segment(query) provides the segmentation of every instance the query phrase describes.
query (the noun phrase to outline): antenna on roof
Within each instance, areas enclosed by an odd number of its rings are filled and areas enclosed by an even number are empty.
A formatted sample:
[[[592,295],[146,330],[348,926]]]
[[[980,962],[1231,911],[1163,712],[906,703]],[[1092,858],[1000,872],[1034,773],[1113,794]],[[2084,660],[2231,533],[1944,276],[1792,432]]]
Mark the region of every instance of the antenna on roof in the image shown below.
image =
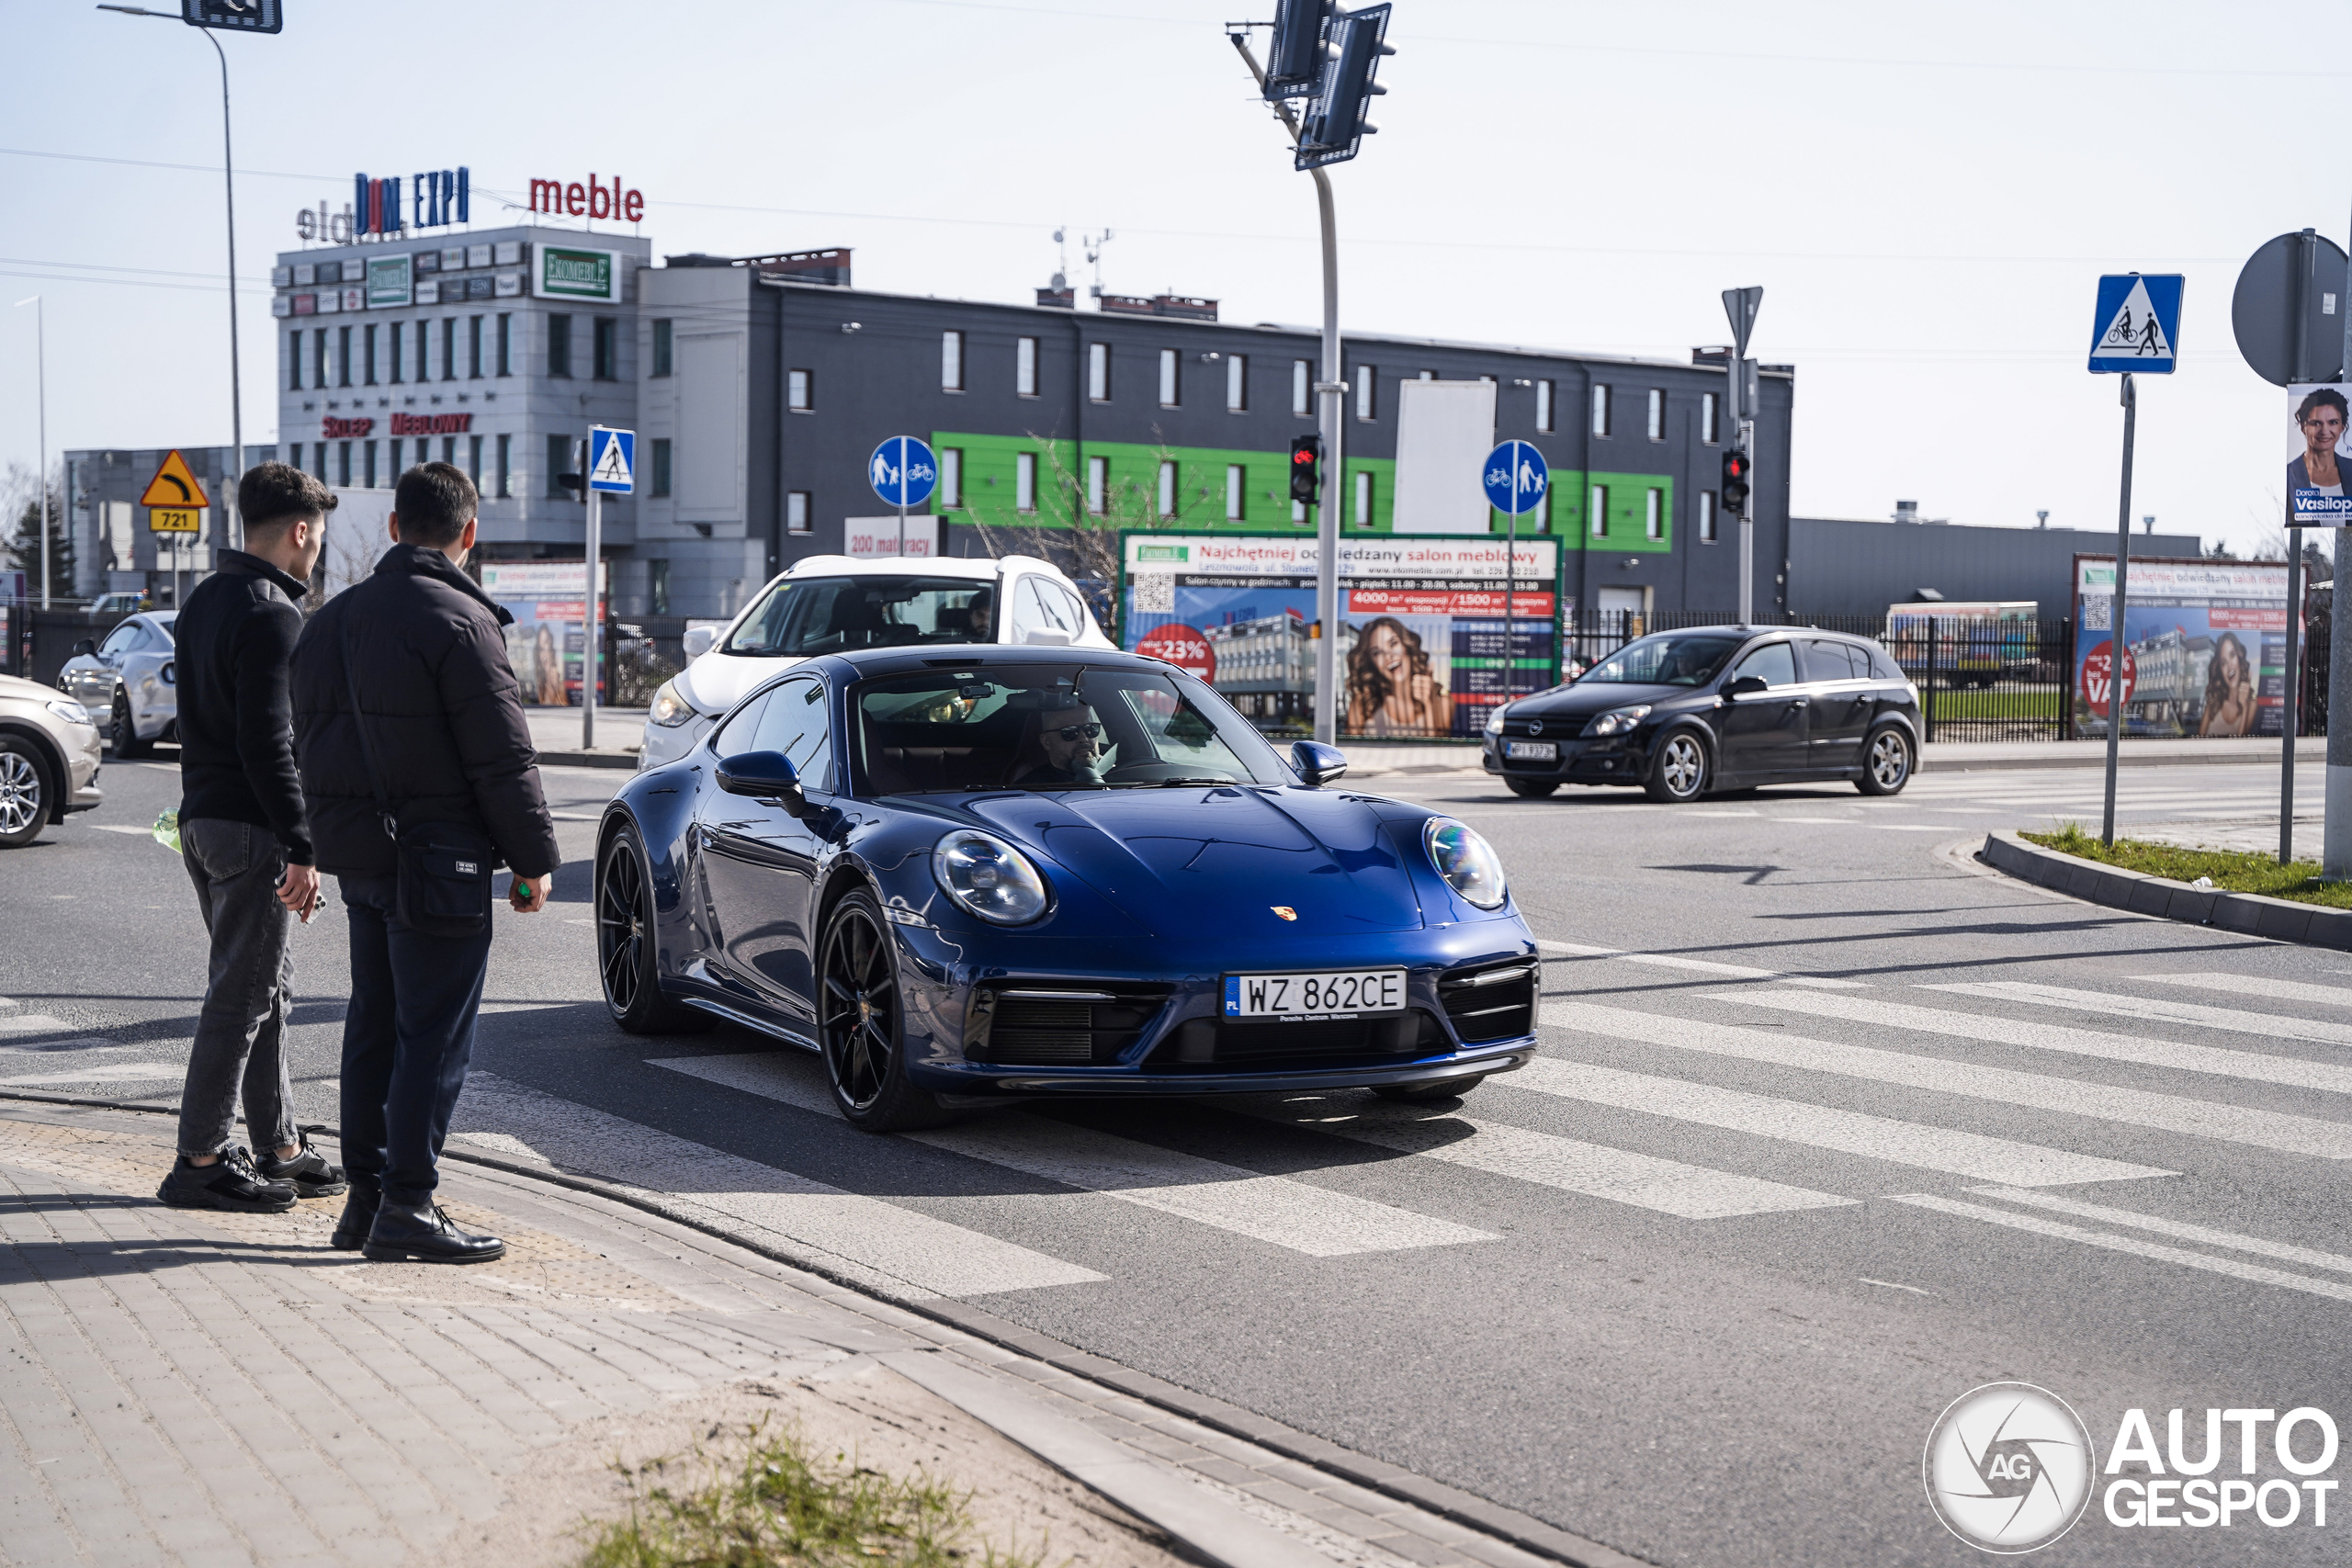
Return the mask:
[[[1100,299],[1102,296],[1101,260],[1104,246],[1114,238],[1114,231],[1107,228],[1098,235],[1081,237],[1086,261],[1094,267],[1094,280],[1091,289],[1091,297]]]

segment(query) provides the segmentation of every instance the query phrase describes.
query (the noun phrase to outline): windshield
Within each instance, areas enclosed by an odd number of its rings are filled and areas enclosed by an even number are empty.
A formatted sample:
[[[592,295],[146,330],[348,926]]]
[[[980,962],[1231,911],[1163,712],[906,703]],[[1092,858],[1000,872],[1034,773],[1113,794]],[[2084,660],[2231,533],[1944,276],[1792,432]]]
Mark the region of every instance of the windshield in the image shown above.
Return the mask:
[[[875,575],[789,580],[773,585],[743,617],[722,646],[723,652],[746,656],[802,657],[869,648],[993,641],[994,585],[968,579]]]
[[[1657,634],[1629,644],[1580,678],[1577,684],[1613,683],[1695,687],[1712,682],[1725,661],[1747,639],[1733,635]]]
[[[1155,787],[1193,784],[1281,784],[1290,782],[1272,750],[1249,723],[1204,684],[1177,672],[1094,669],[1069,662],[958,671],[944,670],[869,682],[854,689],[852,705],[863,794],[884,795],[972,791]]]

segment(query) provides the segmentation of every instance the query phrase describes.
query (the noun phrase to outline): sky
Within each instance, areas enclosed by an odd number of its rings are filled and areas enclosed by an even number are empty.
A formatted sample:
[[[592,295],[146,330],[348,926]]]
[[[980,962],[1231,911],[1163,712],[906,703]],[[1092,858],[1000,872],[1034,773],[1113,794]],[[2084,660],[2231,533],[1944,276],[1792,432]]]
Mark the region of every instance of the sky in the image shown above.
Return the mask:
[[[2297,140],[2291,105],[2342,87],[2352,68],[2302,60],[2292,41],[2346,37],[2346,4],[1980,4],[1967,7],[1539,0],[1395,0],[1375,136],[1336,171],[1343,329],[1678,358],[1727,339],[1721,290],[1765,288],[1752,354],[1797,367],[1792,502],[1798,515],[1887,517],[1900,498],[1952,523],[2114,528],[2122,424],[2116,379],[2084,368],[2101,272],[2186,274],[2178,374],[2143,378],[2132,515],[2245,550],[2274,527],[2290,433],[2286,396],[2245,367],[2227,319],[2237,269],[2266,239],[2309,226],[2343,241],[2352,201],[2345,164]],[[862,288],[1023,302],[1057,266],[1057,226],[1083,295],[1080,236],[1102,231],[1105,288],[1216,297],[1227,321],[1314,323],[1320,314],[1314,197],[1224,31],[1234,14],[1271,16],[1273,0],[471,0],[465,7],[289,0],[282,35],[223,38],[232,85],[247,440],[276,435],[267,272],[304,206],[348,201],[353,175],[469,165],[483,225],[532,177],[619,176],[645,193],[655,253],[752,254],[850,244]],[[0,0],[12,67],[0,113],[0,299],[43,296],[49,448],[225,444],[231,433],[219,63],[196,29],[64,0]],[[0,462],[33,463],[38,444],[34,305],[0,312]]]

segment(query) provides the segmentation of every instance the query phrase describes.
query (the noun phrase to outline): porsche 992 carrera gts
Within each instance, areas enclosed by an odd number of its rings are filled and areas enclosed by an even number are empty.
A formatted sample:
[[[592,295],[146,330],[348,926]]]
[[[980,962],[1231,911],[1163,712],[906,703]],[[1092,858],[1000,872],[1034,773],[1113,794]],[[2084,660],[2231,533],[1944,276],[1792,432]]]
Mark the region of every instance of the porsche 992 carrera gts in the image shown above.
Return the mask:
[[[622,1028],[649,1034],[734,1021],[821,1055],[843,1116],[876,1132],[935,1123],[961,1107],[1028,1096],[1364,1089],[1405,1100],[1453,1097],[1532,1055],[1539,980],[1536,949],[1490,846],[1467,825],[1408,804],[1335,786],[1345,761],[1334,749],[1300,741],[1286,760],[1207,685],[1159,661],[1107,650],[978,647],[870,650],[808,660],[748,695],[684,757],[634,776],[601,822],[594,897],[604,994]]]

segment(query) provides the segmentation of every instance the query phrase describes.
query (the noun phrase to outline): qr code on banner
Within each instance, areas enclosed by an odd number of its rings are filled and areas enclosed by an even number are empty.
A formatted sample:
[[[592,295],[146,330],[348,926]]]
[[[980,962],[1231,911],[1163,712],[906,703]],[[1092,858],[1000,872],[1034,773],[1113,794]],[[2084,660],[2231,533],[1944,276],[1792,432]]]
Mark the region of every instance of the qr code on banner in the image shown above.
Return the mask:
[[[1172,614],[1174,610],[1174,575],[1167,572],[1147,572],[1137,574],[1130,580],[1133,595],[1133,610],[1138,614]]]
[[[2082,601],[2082,627],[2086,630],[2109,630],[2113,602],[2112,595],[2105,594],[2097,595],[2084,594]]]

